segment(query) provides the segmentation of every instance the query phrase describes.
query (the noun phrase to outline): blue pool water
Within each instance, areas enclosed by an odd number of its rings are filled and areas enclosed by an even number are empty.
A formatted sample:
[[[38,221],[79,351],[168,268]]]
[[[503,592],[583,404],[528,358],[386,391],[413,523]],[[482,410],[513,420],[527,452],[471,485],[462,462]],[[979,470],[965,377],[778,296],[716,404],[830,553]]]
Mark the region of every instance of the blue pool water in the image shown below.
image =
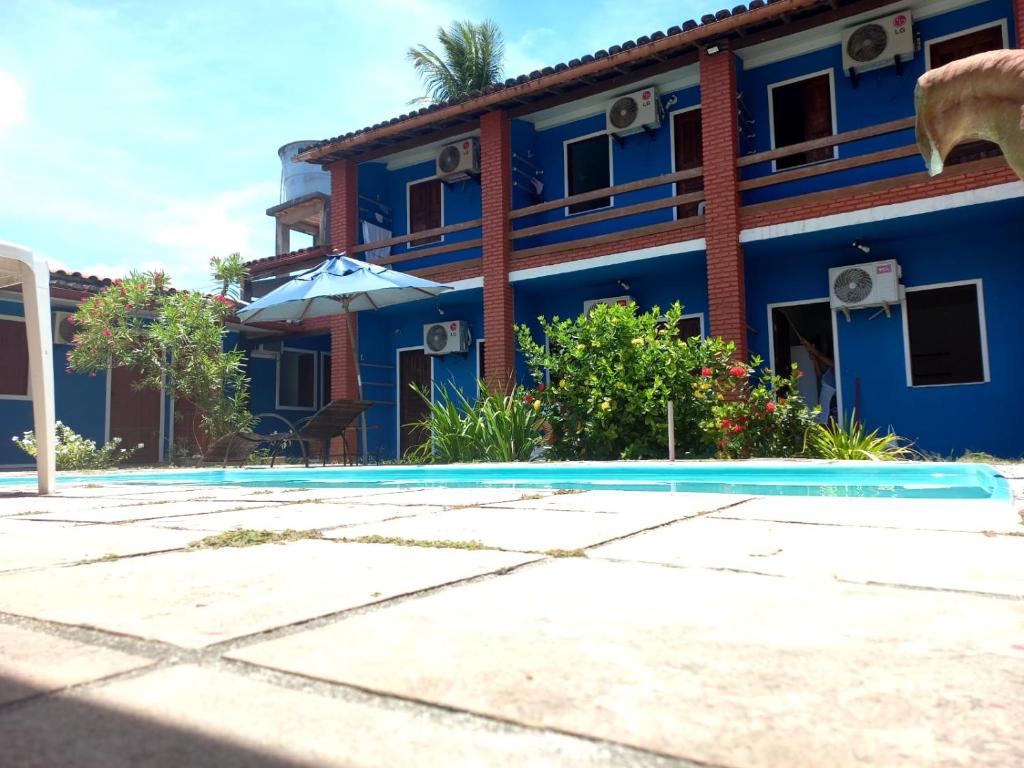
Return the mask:
[[[281,488],[383,487],[511,487],[525,489],[559,489],[709,492],[795,496],[915,498],[1012,501],[1008,482],[992,468],[984,464],[867,462],[719,462],[641,463],[618,462],[601,464],[583,463],[550,463],[503,465],[394,466],[372,467],[201,469],[74,474],[60,473],[58,483],[215,485]],[[0,476],[0,490],[30,490],[34,476]]]

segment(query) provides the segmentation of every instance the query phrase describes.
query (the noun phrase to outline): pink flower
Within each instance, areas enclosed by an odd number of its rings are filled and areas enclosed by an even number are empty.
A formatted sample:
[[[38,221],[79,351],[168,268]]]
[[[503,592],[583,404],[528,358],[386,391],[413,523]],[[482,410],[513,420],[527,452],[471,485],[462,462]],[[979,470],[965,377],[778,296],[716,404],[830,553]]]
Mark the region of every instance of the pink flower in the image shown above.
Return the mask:
[[[794,374],[797,378],[803,377],[804,373],[803,371],[799,369],[795,369]]]
[[[730,368],[729,372],[731,376],[738,378],[742,377],[746,375],[746,370],[743,366],[735,365]]]
[[[65,370],[66,374],[72,374],[72,368],[68,367]]]
[[[77,322],[75,316],[73,315],[69,315],[66,319],[66,320],[69,324],[73,325]]]
[[[105,328],[102,332],[102,336],[107,337],[109,337],[108,338],[112,336],[112,334],[110,330]]]
[[[707,367],[701,368],[701,376],[705,378],[710,378],[713,374],[712,368]]]
[[[770,414],[775,412],[777,408],[775,402],[768,402],[765,407],[766,412]]]

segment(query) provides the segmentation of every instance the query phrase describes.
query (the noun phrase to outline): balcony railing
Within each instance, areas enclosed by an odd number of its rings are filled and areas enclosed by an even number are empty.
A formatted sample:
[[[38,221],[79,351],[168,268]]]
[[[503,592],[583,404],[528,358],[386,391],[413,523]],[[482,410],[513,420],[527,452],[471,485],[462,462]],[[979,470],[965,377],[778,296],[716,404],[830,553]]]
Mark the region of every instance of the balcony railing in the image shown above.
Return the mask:
[[[381,248],[399,245],[407,245],[411,243],[451,234],[480,228],[482,224],[481,218],[468,221],[380,240],[370,243],[359,244],[352,248],[353,255],[357,255]],[[448,243],[432,247],[418,247],[381,257],[373,258],[371,262],[388,265],[422,259],[434,256],[482,247],[482,240],[479,236],[471,239]]]

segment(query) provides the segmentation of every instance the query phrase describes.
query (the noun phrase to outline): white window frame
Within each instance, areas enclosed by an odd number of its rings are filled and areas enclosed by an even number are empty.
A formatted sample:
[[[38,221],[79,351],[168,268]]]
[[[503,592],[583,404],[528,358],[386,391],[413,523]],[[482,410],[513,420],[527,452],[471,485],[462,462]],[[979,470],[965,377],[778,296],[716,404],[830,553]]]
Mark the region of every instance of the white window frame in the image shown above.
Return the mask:
[[[26,381],[26,395],[20,395],[0,394],[0,400],[5,401],[32,401],[31,390],[31,372],[27,370]],[[0,314],[0,320],[16,321],[25,324],[25,318],[12,315]],[[28,343],[26,335],[26,344]]]
[[[700,110],[703,106],[699,103],[692,106],[679,109],[669,112],[668,116],[670,131],[670,173],[675,173],[676,157],[676,145],[675,138],[674,117],[679,114]],[[678,220],[678,206],[672,206],[672,213],[673,221]],[[673,196],[675,196],[675,183],[673,183]],[[702,320],[702,333],[703,331],[703,318]]]
[[[395,348],[395,414],[396,419],[395,430],[395,444],[396,458],[401,459],[401,356],[401,352],[405,351],[420,350],[425,352],[425,346],[421,344]],[[430,395],[431,403],[435,403],[435,368],[436,356],[429,356],[430,362]]]
[[[769,127],[770,132],[771,150],[779,149],[776,145],[773,93],[775,89],[827,74],[829,76],[832,126],[832,136],[837,135],[838,127],[835,80],[834,68],[830,68],[769,84],[768,89]],[[839,155],[839,146],[832,146],[832,158],[810,162],[785,168],[781,171],[788,171],[838,159]],[[772,173],[781,172],[777,166],[777,160],[772,160]]]
[[[568,151],[569,145],[599,136],[605,136],[608,146],[609,178],[609,187],[614,186],[614,157],[612,136],[605,130],[592,132],[592,133],[563,140],[563,187],[564,197],[570,197],[568,169]],[[615,204],[615,195],[609,195],[609,205],[573,213],[569,211],[570,206],[566,205],[562,208],[565,217],[584,216],[594,212],[613,208]]]
[[[280,354],[275,354],[276,361],[275,368],[275,410],[314,412],[318,410],[316,404],[319,398],[318,392],[319,378],[318,364],[319,356],[316,350],[287,347],[283,346]],[[280,403],[280,387],[281,357],[285,352],[289,352],[312,355],[314,359],[313,406],[285,406]]]
[[[706,338],[705,316],[703,312],[699,313],[688,313],[680,315],[680,319],[698,319],[700,331],[700,338]],[[667,315],[661,315],[659,318],[659,322],[667,322]]]
[[[843,408],[843,394],[840,352],[837,317],[837,310],[830,308],[830,313],[832,329],[834,373],[836,384],[836,402],[839,425],[844,427],[845,421],[845,416]],[[780,374],[776,367],[775,356],[773,325],[773,309],[812,304],[831,304],[830,296],[797,300],[771,303],[767,304],[767,323],[769,347],[769,367],[774,373]]]
[[[925,51],[925,70],[929,72],[932,68],[931,63],[931,48],[933,44],[941,43],[987,29],[997,27],[1001,29],[1003,49],[1008,47],[1008,25],[1005,17],[996,21],[988,22],[969,28],[961,30],[925,41],[924,45]]]
[[[977,386],[987,384],[991,382],[986,318],[982,278],[973,279],[923,285],[904,288],[906,293],[971,285],[976,287],[979,318],[979,334],[983,371],[983,380],[979,381],[936,384],[913,384],[911,365],[911,354],[909,332],[909,315],[906,297],[900,303],[902,316],[903,338],[906,384],[908,388],[919,389],[947,387]]]
[[[411,196],[411,186],[435,180],[440,180],[441,190],[440,198],[441,212],[441,220],[440,227],[446,226],[445,208],[446,186],[440,175],[435,175],[421,178],[410,181],[406,183],[406,235],[414,235],[411,231],[411,208],[410,204]],[[413,250],[437,246],[445,241],[445,235],[440,235],[438,240],[432,242],[419,245],[414,245],[410,242],[405,243],[407,250]]]

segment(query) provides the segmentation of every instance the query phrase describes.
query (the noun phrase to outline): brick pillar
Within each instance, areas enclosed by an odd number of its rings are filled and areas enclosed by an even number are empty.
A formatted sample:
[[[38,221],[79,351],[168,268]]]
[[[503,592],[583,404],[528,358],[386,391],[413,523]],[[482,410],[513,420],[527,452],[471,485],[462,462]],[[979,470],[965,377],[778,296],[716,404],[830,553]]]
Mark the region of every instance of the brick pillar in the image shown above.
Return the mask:
[[[350,253],[352,246],[358,243],[358,184],[356,163],[348,160],[340,160],[326,166],[331,175],[330,228],[330,253]],[[356,372],[348,332],[346,315],[330,317],[329,325],[331,341],[331,383],[332,399],[344,398],[353,399],[357,397]],[[350,452],[357,452],[357,433],[351,429],[347,436]],[[331,455],[337,457],[342,453],[342,442],[338,438],[331,443]],[[353,329],[358,334],[358,315],[352,315]]]
[[[1013,13],[1015,26],[1016,48],[1024,48],[1024,0],[1014,0],[1013,5]]]
[[[511,126],[508,114],[502,111],[494,111],[480,117],[481,141],[481,169],[484,333],[486,341],[485,354],[485,368],[489,385],[493,389],[501,389],[509,386],[513,381],[515,365],[513,289],[508,280],[511,252],[509,212],[511,208]]]
[[[737,118],[735,58],[728,46],[721,43],[721,51],[710,56],[701,51],[700,64],[705,207],[705,236],[707,244],[708,293],[711,334],[735,342],[737,357],[747,357],[747,326],[745,313],[744,262],[742,248],[739,242],[740,221],[737,160],[739,155],[739,131]]]

